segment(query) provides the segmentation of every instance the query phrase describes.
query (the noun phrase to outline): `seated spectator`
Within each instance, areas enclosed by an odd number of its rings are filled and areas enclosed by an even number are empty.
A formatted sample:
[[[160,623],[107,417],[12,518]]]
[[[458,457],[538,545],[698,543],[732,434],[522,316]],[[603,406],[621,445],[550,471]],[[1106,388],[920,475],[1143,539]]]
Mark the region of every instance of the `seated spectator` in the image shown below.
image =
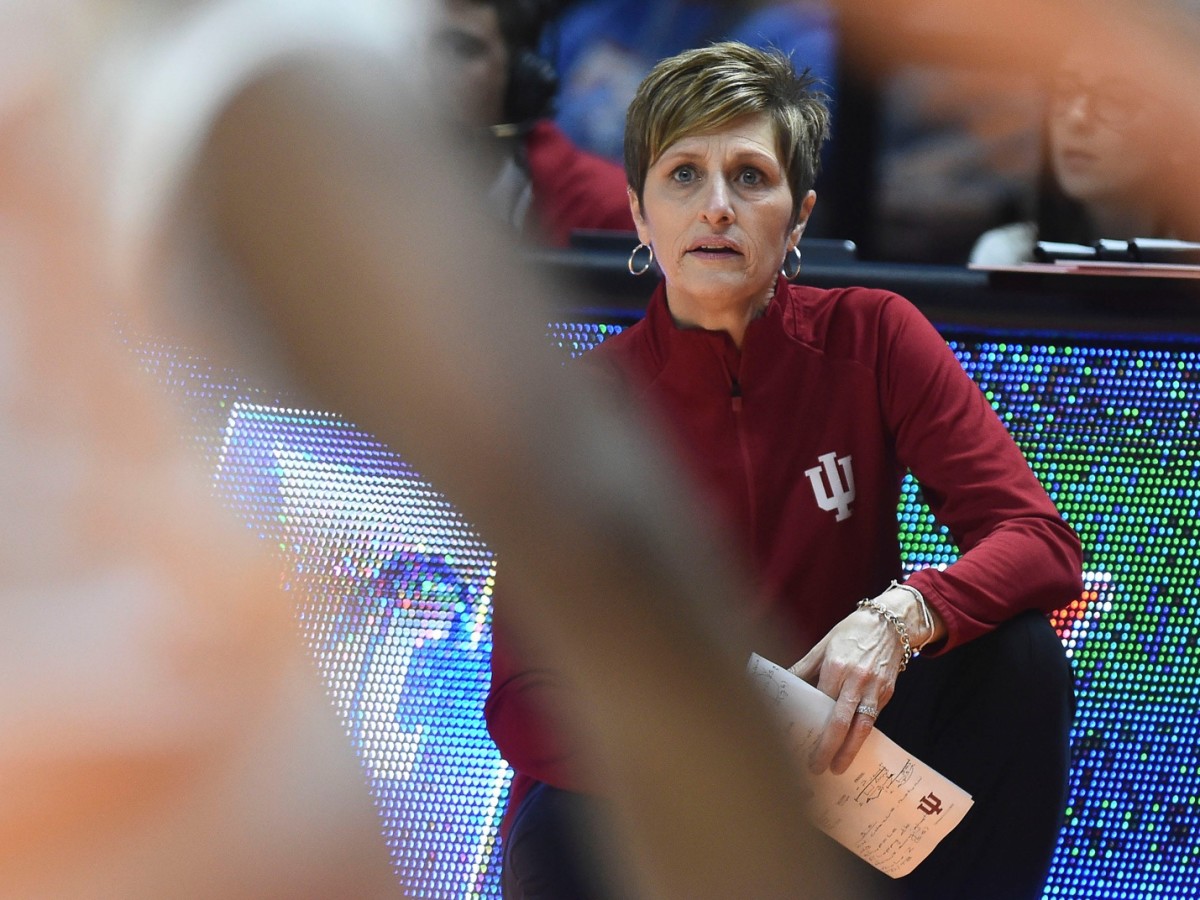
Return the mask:
[[[613,230],[633,232],[624,174],[619,165],[580,151],[549,118],[558,80],[551,65],[535,52],[543,26],[554,10],[550,0],[441,0],[430,37],[432,94],[455,126],[462,128],[481,163],[488,188],[488,205],[502,219],[535,241],[565,247],[573,230]]]
[[[740,0],[578,0],[568,6],[551,33],[550,51],[561,80],[556,120],[570,138],[583,148],[615,161],[622,161],[625,113],[639,83],[660,59],[716,41],[730,39],[761,48],[775,48],[790,54],[797,69],[809,69],[830,88],[835,74],[835,37],[832,14],[821,2],[751,3]]]
[[[1180,165],[1179,151],[1171,140],[1148,140],[1149,135],[1170,135],[1170,121],[1166,104],[1138,89],[1128,76],[1117,74],[1094,55],[1075,48],[1066,54],[1051,83],[1047,112],[1042,170],[1039,177],[1035,219],[1001,226],[983,233],[972,249],[969,262],[984,265],[1010,265],[1033,261],[1036,242],[1049,241],[1089,245],[1102,238],[1183,237],[1166,186],[1177,181],[1167,176]]]

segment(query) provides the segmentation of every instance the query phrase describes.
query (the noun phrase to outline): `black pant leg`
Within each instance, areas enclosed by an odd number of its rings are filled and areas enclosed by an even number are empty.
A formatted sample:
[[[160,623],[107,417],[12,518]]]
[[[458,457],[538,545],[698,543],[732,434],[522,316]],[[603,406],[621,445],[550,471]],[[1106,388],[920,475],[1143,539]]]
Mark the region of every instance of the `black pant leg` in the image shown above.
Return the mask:
[[[990,634],[939,657],[918,658],[899,679],[896,694],[880,716],[878,727],[895,741],[968,791],[976,802],[964,820],[913,873],[897,882],[879,875],[877,897],[910,897],[925,900],[1033,900],[1040,897],[1065,808],[1069,753],[1069,734],[1074,708],[1073,681],[1062,645],[1043,616],[1031,613],[1018,617]],[[503,891],[504,900],[614,900],[625,895],[602,883],[581,832],[595,811],[594,800],[540,784],[525,797],[504,846]]]
[[[899,678],[895,696],[880,716],[878,727],[898,743],[968,791],[976,801],[971,811],[925,862],[899,883],[907,896],[951,900],[1023,900],[1040,897],[1062,823],[1069,771],[1069,735],[1074,713],[1073,678],[1062,645],[1043,615],[1027,612],[989,634],[944,655],[917,659]]]
[[[502,895],[505,900],[615,900],[625,896],[604,881],[601,870],[589,848],[596,845],[588,836],[598,810],[595,801],[583,795],[558,789],[543,783],[532,788],[523,800],[504,843],[502,874]]]

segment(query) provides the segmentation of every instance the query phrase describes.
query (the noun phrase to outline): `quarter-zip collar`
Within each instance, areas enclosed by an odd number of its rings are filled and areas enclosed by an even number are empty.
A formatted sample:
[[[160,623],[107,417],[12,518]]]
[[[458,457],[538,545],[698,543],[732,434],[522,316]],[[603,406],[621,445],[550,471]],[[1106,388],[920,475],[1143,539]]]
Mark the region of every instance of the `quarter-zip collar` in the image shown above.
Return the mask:
[[[712,335],[721,337],[732,345],[734,340],[725,332],[707,329],[700,326],[682,325],[675,320],[670,310],[667,298],[665,282],[660,281],[647,308],[646,318],[654,334],[678,333],[685,340],[695,339],[695,335]],[[789,283],[780,275],[771,297],[759,315],[754,318],[747,324],[746,335],[743,340],[743,346],[752,331],[763,329],[766,320],[774,319],[778,324],[782,319],[782,311],[789,287]],[[660,349],[666,350],[671,344],[667,343],[660,345]]]
[[[648,306],[646,315],[647,339],[655,367],[659,373],[683,360],[695,363],[700,355],[720,362],[721,382],[709,384],[710,374],[706,379],[701,370],[692,370],[691,376],[704,382],[705,386],[732,397],[746,397],[747,360],[751,359],[750,370],[757,369],[762,362],[762,357],[783,349],[778,343],[791,343],[784,320],[784,313],[790,285],[780,276],[772,297],[761,314],[748,324],[740,350],[727,332],[677,324],[672,315],[667,302],[665,283],[660,282]]]

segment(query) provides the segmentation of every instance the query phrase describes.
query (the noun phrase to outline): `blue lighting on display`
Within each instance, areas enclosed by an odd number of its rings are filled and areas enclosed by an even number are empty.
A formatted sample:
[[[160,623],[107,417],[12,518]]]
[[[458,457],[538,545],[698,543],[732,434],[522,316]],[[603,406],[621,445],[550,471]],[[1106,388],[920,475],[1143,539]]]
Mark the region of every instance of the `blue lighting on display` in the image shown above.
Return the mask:
[[[499,897],[496,829],[511,776],[481,723],[490,649],[490,598],[496,562],[480,538],[448,502],[395,453],[335,414],[295,409],[172,347],[137,341],[140,362],[192,413],[189,435],[210,463],[216,491],[278,554],[300,627],[370,783],[400,882],[409,896],[433,898]],[[954,353],[992,402],[1085,546],[1085,593],[1052,616],[1074,666],[1079,704],[1073,736],[1073,770],[1065,824],[1045,892],[1045,898],[1200,898],[1200,403],[1200,352],[1194,345],[1162,348],[1084,340],[1018,343],[946,329]],[[906,565],[911,569],[953,562],[955,551],[908,480],[899,507]],[[549,338],[570,357],[620,331],[621,325],[568,322],[551,325]]]

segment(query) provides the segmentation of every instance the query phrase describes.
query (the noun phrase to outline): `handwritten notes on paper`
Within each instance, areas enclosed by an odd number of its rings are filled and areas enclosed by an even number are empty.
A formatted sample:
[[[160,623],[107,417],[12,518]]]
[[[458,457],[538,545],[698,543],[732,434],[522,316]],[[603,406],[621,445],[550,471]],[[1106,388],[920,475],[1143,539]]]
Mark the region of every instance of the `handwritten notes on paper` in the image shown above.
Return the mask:
[[[884,873],[896,878],[908,874],[958,825],[973,803],[971,796],[876,730],[872,730],[850,767],[841,776],[827,772],[810,778],[809,787],[813,794],[810,812],[817,827]],[[755,654],[749,664],[750,677],[771,703],[786,728],[790,743],[803,760],[814,748],[835,701],[785,669]]]

